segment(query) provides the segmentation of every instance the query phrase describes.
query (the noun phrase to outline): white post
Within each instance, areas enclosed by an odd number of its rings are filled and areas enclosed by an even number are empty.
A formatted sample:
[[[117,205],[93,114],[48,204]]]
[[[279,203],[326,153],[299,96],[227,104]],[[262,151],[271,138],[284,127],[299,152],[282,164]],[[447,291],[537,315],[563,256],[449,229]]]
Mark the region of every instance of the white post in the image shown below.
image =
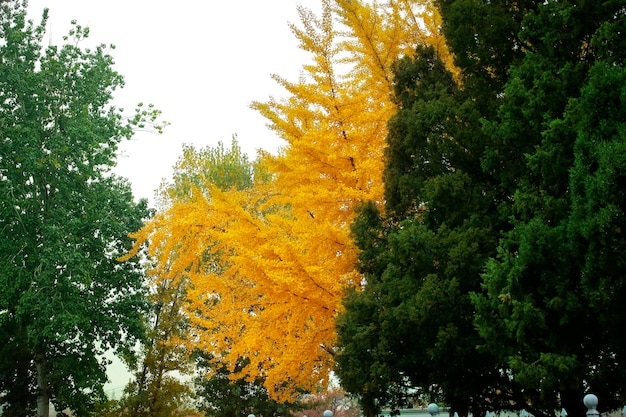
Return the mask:
[[[592,394],[588,394],[584,397],[583,402],[586,407],[587,407],[588,411],[586,412],[586,416],[589,417],[599,417],[599,413],[596,408],[598,404],[598,399],[596,395]]]
[[[428,405],[427,410],[429,414],[430,412],[431,417],[437,417],[438,415],[439,408],[437,404],[433,403],[432,403]]]

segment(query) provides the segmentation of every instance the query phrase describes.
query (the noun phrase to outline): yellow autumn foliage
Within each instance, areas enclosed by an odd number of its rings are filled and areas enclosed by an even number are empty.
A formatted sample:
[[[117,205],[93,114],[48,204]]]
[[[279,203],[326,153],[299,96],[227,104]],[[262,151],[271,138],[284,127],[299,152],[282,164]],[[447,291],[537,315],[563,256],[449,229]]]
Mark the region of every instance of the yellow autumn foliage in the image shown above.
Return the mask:
[[[269,393],[278,400],[292,399],[297,389],[315,389],[326,383],[333,364],[332,354],[336,339],[334,319],[342,307],[342,298],[346,287],[360,285],[361,278],[355,270],[357,250],[349,235],[357,204],[368,199],[382,203],[385,136],[389,118],[395,111],[392,96],[392,65],[397,58],[413,52],[417,43],[433,44],[446,61],[452,62],[438,31],[440,19],[430,1],[391,1],[384,4],[354,0],[322,0],[322,14],[318,16],[299,6],[301,26],[291,25],[302,49],[310,53],[312,61],[304,66],[299,80],[291,81],[273,76],[288,94],[286,99],[254,103],[253,107],[267,118],[270,127],[287,143],[278,155],[259,154],[257,175],[253,187],[223,189],[206,180],[200,185],[190,183],[184,199],[173,193],[164,209],[135,234],[137,245],[147,244],[149,253],[157,259],[154,276],[188,276],[191,283],[187,311],[194,327],[194,336],[187,343],[195,347],[215,353],[219,360],[234,365],[239,357],[251,359],[242,376],[264,376]]]

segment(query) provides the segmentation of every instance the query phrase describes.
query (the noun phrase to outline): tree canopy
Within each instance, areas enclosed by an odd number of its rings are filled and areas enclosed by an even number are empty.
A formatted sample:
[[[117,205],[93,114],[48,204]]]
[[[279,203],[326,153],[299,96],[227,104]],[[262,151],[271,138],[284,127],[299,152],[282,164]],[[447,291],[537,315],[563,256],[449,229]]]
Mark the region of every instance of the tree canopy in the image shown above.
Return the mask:
[[[391,100],[391,67],[396,58],[411,51],[416,43],[435,43],[443,56],[448,56],[437,30],[438,16],[429,3],[397,2],[381,5],[357,1],[324,1],[320,17],[300,6],[301,26],[291,26],[301,48],[311,54],[312,62],[304,66],[301,80],[294,82],[274,76],[290,95],[285,99],[254,103],[253,107],[269,119],[270,127],[287,143],[278,155],[260,154],[255,166],[253,187],[223,190],[207,177],[201,185],[191,183],[186,197],[177,199],[134,235],[138,246],[148,242],[150,252],[159,260],[155,269],[187,275],[191,283],[189,313],[198,332],[193,344],[228,365],[233,373],[243,357],[250,362],[238,375],[263,376],[271,397],[282,400],[289,400],[301,389],[314,390],[327,381],[329,370],[333,368],[336,338],[335,317],[342,308],[341,301],[346,287],[361,285],[361,276],[354,268],[358,253],[348,230],[356,207],[363,200],[382,201],[382,158],[387,121],[396,107]]]
[[[623,147],[620,93],[624,91],[624,55],[615,36],[624,22],[623,3],[568,2],[547,2],[524,16],[524,25],[518,36],[530,48],[520,63],[510,68],[510,77],[504,91],[504,99],[497,116],[484,126],[493,139],[484,164],[507,184],[512,182],[509,229],[502,237],[495,256],[487,264],[483,279],[485,291],[474,295],[478,328],[485,341],[484,346],[507,361],[511,374],[525,389],[526,395],[533,406],[547,410],[562,406],[572,414],[585,412],[579,400],[589,390],[599,394],[608,410],[620,406],[625,394],[623,385],[615,382],[623,379],[624,352],[622,335],[612,329],[623,320],[623,313],[616,314],[625,287],[620,264],[624,246],[621,231],[624,215],[620,186],[624,167],[622,160]],[[518,170],[502,170],[502,159],[509,160]],[[510,154],[510,143],[516,144],[521,153]]]
[[[586,391],[598,392],[609,411],[624,401],[623,370],[623,336],[614,325],[624,321],[618,307],[624,294],[621,259],[624,248],[622,183],[624,59],[618,34],[624,26],[624,2],[557,1],[537,2],[490,2],[438,0],[443,30],[460,74],[452,76],[431,49],[419,48],[414,58],[403,58],[394,69],[394,94],[399,109],[390,121],[384,174],[385,208],[370,203],[362,206],[353,227],[366,284],[361,292],[351,292],[345,300],[346,311],[338,320],[339,343],[338,372],[346,389],[359,395],[371,409],[424,393],[460,412],[523,408],[537,415],[551,415],[563,406],[570,415],[583,415],[582,399]]]
[[[95,402],[104,398],[102,386],[107,380],[104,353],[108,348],[125,355],[141,334],[140,318],[145,305],[143,274],[137,262],[119,263],[116,258],[128,251],[133,244],[126,234],[137,229],[149,214],[145,201],[134,202],[128,183],[110,173],[120,141],[131,137],[135,126],[153,122],[159,113],[150,108],[128,118],[110,104],[113,92],[123,85],[123,79],[113,68],[114,63],[107,46],[101,45],[92,50],[82,49],[77,45],[88,36],[88,29],[74,24],[63,46],[42,46],[47,10],[38,26],[26,20],[25,2],[7,1],[0,5],[0,333],[0,401],[3,405],[3,415],[30,415],[47,416],[50,400],[58,410],[69,406],[78,415],[86,415]]]
[[[346,311],[338,320],[340,353],[337,357],[338,373],[344,388],[361,396],[362,405],[368,415],[376,415],[383,405],[401,406],[411,402],[411,396],[425,396],[445,403],[461,414],[509,403],[513,391],[499,371],[496,357],[474,348],[480,341],[475,328],[470,292],[480,288],[480,271],[497,243],[498,220],[495,200],[497,196],[489,176],[483,174],[479,159],[488,141],[482,131],[475,100],[459,87],[432,48],[418,48],[415,58],[401,59],[395,69],[395,95],[399,109],[389,122],[388,147],[386,152],[384,213],[373,204],[363,205],[353,227],[355,239],[360,249],[359,266],[366,282],[362,291],[352,291],[344,301]],[[494,393],[497,386],[507,389],[499,396]]]
[[[0,336],[0,400],[5,415],[47,414],[50,402],[84,416],[103,397],[107,349],[127,356],[147,326],[149,332],[137,378],[121,408],[123,413],[165,415],[184,411],[178,400],[187,391],[168,373],[197,359],[203,409],[236,415],[263,401],[266,413],[286,412],[300,393],[317,393],[335,369],[344,389],[357,396],[366,416],[376,416],[381,408],[425,400],[442,402],[461,415],[525,408],[537,417],[546,417],[563,407],[574,417],[583,416],[582,394],[594,390],[607,411],[626,401],[626,336],[615,328],[626,325],[622,304],[626,291],[623,270],[626,169],[624,38],[626,1],[497,1],[459,0],[370,2],[353,0],[323,0],[320,16],[299,6],[300,24],[290,26],[302,49],[311,55],[297,81],[273,75],[287,97],[251,103],[286,145],[274,156],[261,151],[252,162],[233,139],[231,149],[184,147],[172,181],[160,187],[158,212],[152,217],[145,201],[135,202],[126,181],[111,174],[119,142],[132,136],[134,128],[155,122],[160,112],[140,104],[129,118],[111,103],[114,92],[124,84],[106,45],[81,49],[89,30],[75,23],[62,46],[42,46],[47,12],[39,25],[26,20],[24,1],[0,2]],[[221,394],[228,389],[246,399],[236,404]],[[146,291],[152,291],[152,308],[146,317]],[[149,266],[147,282],[139,260]]]

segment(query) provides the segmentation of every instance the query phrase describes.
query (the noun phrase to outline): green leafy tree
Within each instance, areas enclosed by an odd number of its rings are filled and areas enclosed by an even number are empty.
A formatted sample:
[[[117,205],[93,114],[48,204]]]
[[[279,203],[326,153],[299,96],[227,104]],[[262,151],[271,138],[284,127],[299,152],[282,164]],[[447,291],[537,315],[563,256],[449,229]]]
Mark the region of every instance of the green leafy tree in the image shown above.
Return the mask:
[[[235,134],[231,140],[231,145],[228,149],[221,141],[214,147],[206,147],[198,149],[190,145],[183,145],[182,155],[175,164],[172,183],[164,183],[160,189],[158,195],[162,210],[166,209],[173,201],[184,201],[190,199],[194,191],[198,191],[208,195],[207,184],[211,184],[224,191],[234,188],[240,190],[246,189],[253,186],[253,179],[255,175],[261,175],[238,144],[237,137]]]
[[[42,47],[47,10],[38,26],[26,20],[25,2],[5,1],[0,4],[0,270],[0,330],[1,340],[0,389],[4,415],[29,415],[48,416],[50,401],[59,409],[69,407],[78,415],[87,415],[95,402],[105,398],[102,386],[106,380],[104,352],[109,349],[126,355],[141,332],[141,314],[145,305],[142,271],[137,262],[118,263],[117,258],[131,248],[127,233],[138,228],[148,213],[145,201],[134,203],[128,182],[111,174],[119,141],[132,137],[134,127],[154,122],[159,112],[140,106],[135,117],[125,118],[119,110],[109,104],[115,89],[123,85],[123,79],[113,68],[113,61],[104,44],[92,50],[83,50],[76,45],[88,35],[88,29],[75,24],[62,47]]]
[[[251,378],[244,377],[232,379],[233,370],[228,366],[215,361],[210,353],[196,352],[196,365],[201,374],[195,380],[197,403],[199,409],[209,415],[218,415],[226,417],[238,417],[251,414],[266,417],[290,415],[293,411],[303,408],[302,404],[291,402],[278,402],[270,398],[268,391],[264,386],[263,378],[259,377]],[[241,372],[250,361],[241,357],[234,372]]]

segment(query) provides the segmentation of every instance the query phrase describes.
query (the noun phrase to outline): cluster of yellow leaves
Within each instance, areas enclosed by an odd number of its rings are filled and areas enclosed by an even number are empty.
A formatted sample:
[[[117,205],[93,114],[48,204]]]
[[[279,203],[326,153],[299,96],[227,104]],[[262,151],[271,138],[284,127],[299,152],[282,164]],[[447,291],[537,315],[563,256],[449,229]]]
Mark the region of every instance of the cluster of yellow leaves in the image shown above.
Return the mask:
[[[224,189],[206,180],[201,186],[194,184],[184,198],[172,194],[172,201],[136,234],[137,248],[147,242],[149,253],[156,259],[155,276],[187,276],[191,282],[187,310],[194,326],[194,335],[188,342],[195,347],[215,353],[221,361],[234,365],[239,357],[249,357],[250,365],[243,371],[248,377],[263,376],[270,394],[278,400],[292,399],[297,389],[316,389],[325,383],[333,363],[332,353],[336,340],[334,321],[339,311],[346,286],[359,286],[360,278],[354,268],[358,252],[350,237],[350,225],[355,215],[354,208],[364,200],[383,201],[382,173],[387,120],[396,111],[391,99],[393,61],[412,52],[418,43],[434,44],[444,58],[449,57],[438,31],[439,18],[430,1],[391,1],[383,5],[355,0],[323,0],[320,17],[300,6],[301,26],[291,25],[302,49],[312,54],[312,63],[304,66],[300,80],[293,82],[274,76],[290,95],[285,99],[252,104],[270,121],[269,125],[287,144],[278,155],[259,154],[258,173],[252,187]]]

